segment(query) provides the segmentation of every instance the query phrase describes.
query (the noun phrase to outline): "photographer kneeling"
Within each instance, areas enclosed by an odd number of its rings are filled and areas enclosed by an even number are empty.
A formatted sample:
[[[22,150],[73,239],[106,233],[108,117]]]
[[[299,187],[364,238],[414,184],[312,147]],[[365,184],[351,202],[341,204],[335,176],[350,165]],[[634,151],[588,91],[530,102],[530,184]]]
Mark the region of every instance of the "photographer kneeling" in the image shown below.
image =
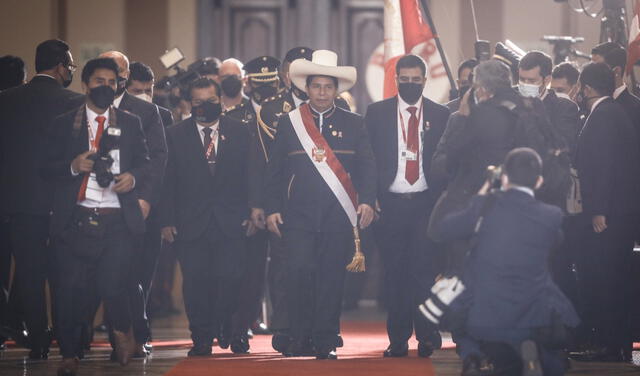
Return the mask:
[[[465,260],[463,279],[466,290],[452,303],[452,310],[463,312],[462,328],[457,337],[458,352],[464,362],[463,375],[500,374],[502,356],[496,357],[490,350],[493,344],[507,344],[520,353],[523,363],[524,375],[564,375],[565,363],[559,353],[564,338],[566,326],[575,327],[579,320],[571,304],[551,279],[548,263],[550,250],[561,240],[562,211],[557,207],[545,204],[535,199],[533,191],[542,185],[542,160],[534,150],[527,148],[517,148],[507,154],[500,179],[501,189],[496,192],[488,192],[492,185],[498,183],[489,179],[465,209],[447,215],[441,222],[438,229],[445,241],[471,238],[472,247]]]

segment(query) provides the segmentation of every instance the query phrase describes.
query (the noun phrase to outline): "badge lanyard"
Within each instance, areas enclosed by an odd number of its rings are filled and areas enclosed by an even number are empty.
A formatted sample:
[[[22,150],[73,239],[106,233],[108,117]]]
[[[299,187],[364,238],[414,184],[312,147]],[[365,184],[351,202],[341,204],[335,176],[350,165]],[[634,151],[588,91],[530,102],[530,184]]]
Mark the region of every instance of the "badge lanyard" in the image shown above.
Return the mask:
[[[96,145],[96,138],[94,134],[91,126],[89,120],[87,120],[87,127],[88,131],[89,145],[92,152],[96,152],[98,148],[98,145]],[[104,124],[103,125],[103,134],[105,130]]]
[[[405,132],[404,119],[402,113],[402,111],[399,111],[400,118],[401,122],[400,127],[401,127],[404,145],[404,149],[407,150],[407,136],[408,128]],[[418,119],[418,134],[419,136],[421,132],[420,121],[422,117],[422,102],[417,110],[419,114]],[[420,150],[413,151],[412,149],[412,152],[418,153],[419,151]],[[418,144],[418,149],[420,146],[420,141]]]

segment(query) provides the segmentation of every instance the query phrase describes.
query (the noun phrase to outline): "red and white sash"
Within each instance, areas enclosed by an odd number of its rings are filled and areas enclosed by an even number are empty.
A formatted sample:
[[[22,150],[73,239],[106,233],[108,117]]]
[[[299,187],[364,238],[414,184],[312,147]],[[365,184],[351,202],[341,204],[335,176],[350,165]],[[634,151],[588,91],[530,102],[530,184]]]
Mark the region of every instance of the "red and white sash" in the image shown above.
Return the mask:
[[[294,130],[306,153],[321,176],[338,200],[348,217],[353,227],[357,227],[357,193],[349,176],[343,166],[337,158],[329,145],[316,126],[310,108],[309,104],[305,104],[298,108],[288,113]]]

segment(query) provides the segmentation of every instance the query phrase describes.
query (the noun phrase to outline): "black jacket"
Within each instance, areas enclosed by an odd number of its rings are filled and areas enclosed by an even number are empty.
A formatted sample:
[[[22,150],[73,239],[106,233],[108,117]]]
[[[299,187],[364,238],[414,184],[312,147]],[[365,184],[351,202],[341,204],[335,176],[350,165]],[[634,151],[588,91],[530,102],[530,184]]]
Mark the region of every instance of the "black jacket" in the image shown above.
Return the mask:
[[[215,176],[211,175],[205,157],[205,151],[194,119],[189,118],[167,129],[167,141],[169,149],[169,157],[160,207],[160,218],[162,226],[175,226],[178,232],[177,239],[182,242],[199,238],[209,227],[210,221],[215,220],[218,226],[228,236],[237,238],[243,236],[242,222],[248,218],[249,212],[247,201],[247,164],[248,134],[246,126],[227,117],[221,117],[219,125],[219,133]]]
[[[638,138],[638,143],[640,146],[640,98],[630,93],[628,89],[625,89],[614,101],[621,105],[631,120],[634,126],[636,134]]]
[[[640,213],[640,162],[638,140],[632,123],[622,107],[611,99],[607,98],[597,106],[589,116],[579,136],[576,163],[578,171],[584,213],[588,215],[622,216]]]
[[[170,110],[160,106],[157,106],[159,111],[160,116],[162,121],[162,125],[166,128],[172,125],[173,125],[174,121],[172,112]]]
[[[144,186],[139,187],[141,197],[152,205],[158,204],[167,158],[167,149],[163,124],[158,109],[156,105],[135,97],[125,92],[118,108],[123,111],[128,112],[139,117],[145,134],[151,162],[150,173],[150,177]]]
[[[575,103],[568,99],[559,97],[551,90],[549,90],[543,101],[547,114],[551,123],[557,131],[566,145],[569,149],[570,155],[574,155],[578,136],[582,124],[579,120],[579,108]]]
[[[282,213],[285,227],[316,231],[338,232],[351,230],[351,225],[342,207],[305,152],[294,130],[289,115],[280,118],[274,143],[270,152],[265,181],[265,214]],[[367,133],[360,115],[349,112],[335,106],[331,113],[325,115],[322,134],[352,180],[358,195],[358,201],[374,207],[376,196],[376,168]]]
[[[397,96],[369,105],[365,117],[365,124],[368,132],[376,162],[378,180],[377,184],[378,196],[388,191],[397,174],[398,160],[398,100]],[[423,171],[430,191],[436,198],[444,187],[445,181],[433,179],[430,174],[432,157],[444,131],[449,117],[449,110],[445,107],[423,97],[423,122],[422,127],[423,131],[423,151],[421,156],[423,164]]]
[[[43,151],[49,129],[57,116],[81,105],[84,96],[64,88],[55,79],[44,76],[35,76],[29,83],[0,93],[0,213],[6,214],[17,213],[48,215],[53,197],[52,191],[39,174],[39,170],[43,157]]]
[[[45,149],[46,153],[46,159],[41,169],[41,174],[53,184],[54,196],[50,228],[52,236],[60,234],[70,223],[77,201],[77,197],[83,178],[84,174],[73,176],[70,168],[72,160],[80,154],[88,150],[88,134],[85,105],[78,108],[56,118],[48,136]],[[144,135],[139,118],[120,110],[115,109],[118,127],[122,130],[119,142],[120,156],[120,167],[121,173],[130,172],[135,178],[135,187],[131,192],[117,195],[129,230],[134,234],[142,234],[145,230],[145,222],[138,201],[141,197],[140,188],[146,186],[150,173],[150,162]],[[81,127],[77,135],[72,134],[76,113],[83,110]],[[52,189],[50,183],[47,188]]]

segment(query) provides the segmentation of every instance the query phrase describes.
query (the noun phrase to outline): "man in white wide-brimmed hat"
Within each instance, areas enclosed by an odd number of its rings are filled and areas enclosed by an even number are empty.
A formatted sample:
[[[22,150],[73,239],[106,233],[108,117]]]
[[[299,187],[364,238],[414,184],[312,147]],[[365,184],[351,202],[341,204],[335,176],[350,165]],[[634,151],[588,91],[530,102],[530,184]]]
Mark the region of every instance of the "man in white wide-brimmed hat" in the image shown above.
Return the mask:
[[[306,355],[315,350],[316,359],[338,359],[335,352],[341,307],[345,270],[364,271],[364,258],[359,248],[358,228],[364,229],[372,222],[376,191],[375,165],[369,141],[361,116],[336,107],[334,103],[337,94],[347,90],[356,83],[356,68],[337,65],[337,56],[333,51],[319,50],[313,53],[311,61],[300,59],[291,64],[289,76],[296,87],[303,88],[309,97],[309,102],[281,117],[269,160],[265,182],[265,208],[268,229],[283,238],[288,259],[291,310],[290,315],[293,341],[287,355]]]

